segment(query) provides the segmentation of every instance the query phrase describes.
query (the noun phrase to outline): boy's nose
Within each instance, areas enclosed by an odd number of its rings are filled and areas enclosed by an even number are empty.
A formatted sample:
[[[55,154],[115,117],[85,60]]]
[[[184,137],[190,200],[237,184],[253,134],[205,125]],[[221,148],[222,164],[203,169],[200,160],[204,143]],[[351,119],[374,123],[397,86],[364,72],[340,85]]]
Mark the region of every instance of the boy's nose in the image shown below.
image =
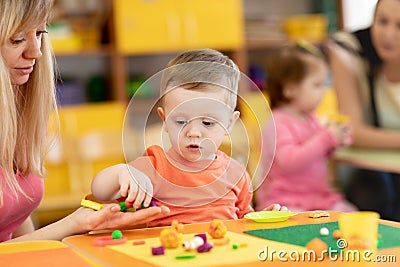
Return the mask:
[[[192,120],[194,121],[189,122],[185,127],[187,137],[196,138],[201,137],[201,134],[199,122],[196,121],[196,120]]]

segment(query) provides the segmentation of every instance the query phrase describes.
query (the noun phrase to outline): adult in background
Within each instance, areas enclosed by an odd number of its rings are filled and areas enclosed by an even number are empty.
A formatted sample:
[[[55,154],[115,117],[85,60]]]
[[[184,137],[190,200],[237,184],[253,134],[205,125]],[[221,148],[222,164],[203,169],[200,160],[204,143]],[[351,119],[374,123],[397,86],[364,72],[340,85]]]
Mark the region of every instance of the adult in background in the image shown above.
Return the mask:
[[[390,149],[400,149],[400,0],[378,0],[376,7],[372,25],[368,28],[352,33],[341,32],[335,35],[333,40],[327,42],[327,51],[329,56],[334,85],[337,95],[340,112],[350,117],[354,132],[354,146],[369,148]],[[391,220],[400,221],[400,175],[379,171],[352,168],[348,166],[341,166],[340,172],[344,191],[350,201],[357,205],[360,210],[374,210],[379,212],[382,218]]]

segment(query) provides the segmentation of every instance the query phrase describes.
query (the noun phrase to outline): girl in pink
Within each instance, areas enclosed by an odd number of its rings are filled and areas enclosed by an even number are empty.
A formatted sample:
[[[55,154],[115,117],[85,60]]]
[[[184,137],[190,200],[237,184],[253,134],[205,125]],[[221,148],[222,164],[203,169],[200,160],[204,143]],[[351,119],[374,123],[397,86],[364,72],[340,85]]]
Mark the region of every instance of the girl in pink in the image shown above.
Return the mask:
[[[327,170],[327,159],[334,149],[343,145],[349,145],[351,138],[348,125],[331,122],[324,126],[320,124],[313,113],[323,97],[328,69],[322,53],[315,47],[309,43],[282,48],[272,55],[267,66],[267,85],[273,117],[266,125],[263,130],[263,144],[262,159],[264,163],[272,162],[269,172],[256,193],[257,209],[262,209],[268,203],[280,203],[292,211],[321,210],[354,211],[357,210],[352,204],[346,201],[342,195],[336,192],[329,186]],[[269,166],[264,165],[264,174],[268,172]],[[276,150],[272,149],[276,142]]]

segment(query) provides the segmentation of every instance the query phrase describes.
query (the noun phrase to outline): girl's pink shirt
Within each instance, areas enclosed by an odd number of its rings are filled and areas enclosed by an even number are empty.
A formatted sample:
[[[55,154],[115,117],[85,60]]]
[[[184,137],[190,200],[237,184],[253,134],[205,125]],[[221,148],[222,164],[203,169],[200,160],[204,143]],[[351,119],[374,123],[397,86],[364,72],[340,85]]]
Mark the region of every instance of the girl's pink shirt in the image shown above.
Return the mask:
[[[307,120],[302,120],[293,116],[278,108],[273,110],[273,120],[269,121],[263,130],[262,162],[265,169],[271,166],[267,177],[255,194],[256,197],[257,209],[261,209],[273,203],[277,203],[291,207],[299,207],[305,210],[326,209],[333,206],[334,203],[343,199],[341,195],[334,192],[330,187],[328,182],[327,159],[333,150],[339,145],[330,132],[325,128],[321,126],[316,118],[313,114],[310,113]],[[276,138],[276,150],[270,149],[275,147],[273,143]],[[268,169],[263,172],[267,173]]]
[[[12,234],[30,215],[38,206],[44,194],[44,182],[42,178],[36,175],[31,174],[24,176],[18,172],[16,176],[22,190],[32,199],[28,199],[20,193],[18,195],[18,199],[8,187],[3,188],[3,204],[0,208],[0,243],[12,239]],[[0,179],[3,179],[3,172],[0,166]]]

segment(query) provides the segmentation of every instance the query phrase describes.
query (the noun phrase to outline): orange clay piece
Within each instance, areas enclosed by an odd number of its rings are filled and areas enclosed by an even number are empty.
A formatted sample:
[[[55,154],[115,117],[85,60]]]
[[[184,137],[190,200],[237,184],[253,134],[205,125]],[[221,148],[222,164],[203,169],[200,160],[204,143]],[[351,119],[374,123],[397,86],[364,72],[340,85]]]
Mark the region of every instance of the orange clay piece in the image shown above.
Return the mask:
[[[212,243],[215,245],[213,246],[219,246],[226,245],[230,242],[229,238],[225,237],[222,238],[213,240],[212,239]]]
[[[324,250],[325,251],[329,250],[327,244],[320,239],[319,238],[315,238],[306,244],[306,248],[309,250],[313,250],[316,254],[319,257],[323,255],[325,256]]]
[[[176,248],[181,245],[182,239],[182,234],[173,229],[163,229],[160,234],[160,240],[162,245],[166,248]]]
[[[335,230],[333,233],[333,237],[337,239],[339,239],[343,237],[343,232],[342,234],[341,230]]]
[[[220,220],[218,219],[214,219],[211,223],[209,228],[208,233],[212,238],[217,239],[223,238],[226,234],[227,232],[227,228],[224,223]]]
[[[173,220],[171,224],[172,229],[173,229],[178,233],[183,233],[184,226],[183,224],[178,222],[177,220]]]
[[[316,219],[314,218],[328,217],[330,216],[329,212],[320,210],[309,211],[309,216],[307,217],[311,218],[313,218]]]

